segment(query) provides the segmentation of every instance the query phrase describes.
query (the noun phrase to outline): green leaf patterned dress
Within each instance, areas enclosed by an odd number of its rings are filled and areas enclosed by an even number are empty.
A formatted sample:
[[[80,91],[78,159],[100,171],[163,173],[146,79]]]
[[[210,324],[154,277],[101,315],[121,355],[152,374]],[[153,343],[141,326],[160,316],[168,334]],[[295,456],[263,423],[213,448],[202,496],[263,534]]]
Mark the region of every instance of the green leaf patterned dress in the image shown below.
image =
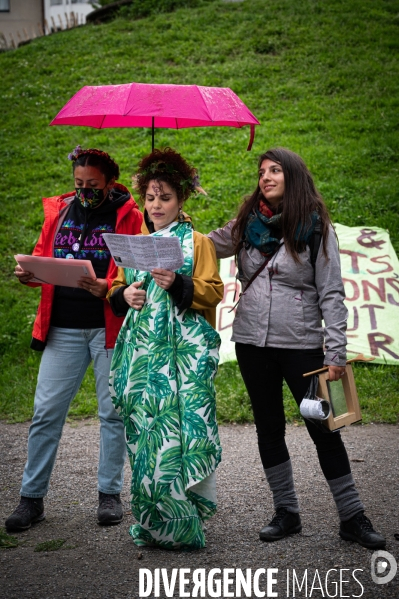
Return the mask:
[[[131,526],[130,533],[137,545],[154,544],[168,549],[183,548],[197,549],[206,546],[202,523],[216,512],[215,470],[221,458],[221,450],[216,419],[214,379],[218,367],[220,338],[218,334],[202,315],[192,309],[183,310],[180,315],[170,295],[156,284],[149,273],[125,268],[126,282],[144,281],[143,287],[146,291],[146,302],[140,311],[130,309],[119,333],[112,360],[110,380],[111,397],[125,424],[127,448],[132,470],[132,512],[138,523]],[[152,235],[178,236],[184,254],[184,264],[178,272],[192,277],[194,252],[192,224],[188,222],[174,223]]]

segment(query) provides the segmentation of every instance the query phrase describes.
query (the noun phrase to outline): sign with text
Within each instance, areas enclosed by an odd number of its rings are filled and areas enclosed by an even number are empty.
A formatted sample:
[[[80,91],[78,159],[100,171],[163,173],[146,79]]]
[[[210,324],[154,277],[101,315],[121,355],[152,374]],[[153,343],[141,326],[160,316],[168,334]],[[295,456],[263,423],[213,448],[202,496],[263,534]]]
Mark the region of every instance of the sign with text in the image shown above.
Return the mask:
[[[347,350],[349,354],[362,353],[366,356],[375,358],[374,363],[383,363],[399,365],[399,261],[386,230],[376,227],[347,227],[336,223],[335,227],[339,242],[341,261],[341,269],[345,290],[346,298],[345,302],[349,312],[347,333],[348,343]],[[230,341],[235,311],[233,307],[239,296],[241,285],[235,278],[236,270],[234,258],[220,260],[220,273],[225,285],[224,298],[217,308],[217,329],[222,339],[220,362],[235,360],[234,343]]]
[[[347,333],[348,341],[347,351],[355,354],[363,352],[366,356],[375,357],[375,363],[385,363],[399,365],[399,262],[386,230],[375,227],[348,227],[339,224],[335,225],[340,247],[342,277],[345,286],[346,304],[349,312]]]

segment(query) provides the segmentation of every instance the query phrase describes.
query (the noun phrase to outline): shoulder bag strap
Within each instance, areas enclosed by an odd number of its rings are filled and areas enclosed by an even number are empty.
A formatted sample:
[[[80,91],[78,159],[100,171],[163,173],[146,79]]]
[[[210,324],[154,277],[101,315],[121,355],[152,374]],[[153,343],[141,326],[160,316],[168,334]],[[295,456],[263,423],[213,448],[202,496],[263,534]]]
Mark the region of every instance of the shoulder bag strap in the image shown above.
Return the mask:
[[[256,271],[252,276],[248,282],[245,288],[240,294],[238,300],[234,305],[228,312],[232,312],[237,306],[241,299],[241,298],[245,293],[253,282],[264,269],[268,263],[271,257],[267,257],[263,264],[256,270]]]

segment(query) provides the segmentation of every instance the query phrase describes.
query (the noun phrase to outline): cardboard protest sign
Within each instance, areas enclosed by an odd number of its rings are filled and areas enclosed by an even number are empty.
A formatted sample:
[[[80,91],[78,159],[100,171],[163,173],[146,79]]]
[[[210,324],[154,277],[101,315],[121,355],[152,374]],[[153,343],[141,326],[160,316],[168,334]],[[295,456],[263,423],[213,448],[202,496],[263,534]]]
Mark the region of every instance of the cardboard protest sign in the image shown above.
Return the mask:
[[[346,298],[345,302],[349,312],[347,335],[349,353],[363,353],[367,356],[375,357],[375,363],[385,363],[399,365],[399,262],[386,230],[376,227],[348,227],[339,224],[335,225],[339,241],[341,258],[341,270],[345,288]]]
[[[231,341],[232,329],[232,325],[235,314],[234,304],[238,299],[241,288],[241,284],[235,277],[237,271],[234,257],[220,260],[220,265],[219,272],[224,284],[224,296],[222,301],[217,307],[216,329],[219,333],[222,340],[220,350],[220,363],[230,361],[236,359],[235,352],[235,344]]]
[[[345,302],[349,312],[347,333],[348,341],[347,351],[349,355],[361,353],[369,357],[375,357],[375,363],[383,363],[399,365],[399,262],[392,245],[387,231],[377,227],[347,227],[336,223],[335,228],[338,237],[341,257],[341,270],[345,288],[346,298]],[[217,329],[222,339],[220,363],[235,359],[234,343],[230,341],[235,310],[232,309],[239,296],[242,287],[235,278],[236,270],[234,258],[220,260],[220,273],[225,285],[224,297],[217,309]]]

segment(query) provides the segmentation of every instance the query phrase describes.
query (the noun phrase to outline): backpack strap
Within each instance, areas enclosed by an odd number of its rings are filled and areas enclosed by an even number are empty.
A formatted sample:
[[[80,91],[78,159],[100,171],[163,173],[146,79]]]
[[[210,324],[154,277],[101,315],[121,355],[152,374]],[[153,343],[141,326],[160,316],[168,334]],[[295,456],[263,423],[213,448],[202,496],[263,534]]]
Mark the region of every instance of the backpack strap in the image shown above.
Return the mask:
[[[315,265],[320,246],[322,237],[322,232],[321,221],[320,216],[318,216],[313,233],[309,241],[310,256],[311,264],[315,270]]]

